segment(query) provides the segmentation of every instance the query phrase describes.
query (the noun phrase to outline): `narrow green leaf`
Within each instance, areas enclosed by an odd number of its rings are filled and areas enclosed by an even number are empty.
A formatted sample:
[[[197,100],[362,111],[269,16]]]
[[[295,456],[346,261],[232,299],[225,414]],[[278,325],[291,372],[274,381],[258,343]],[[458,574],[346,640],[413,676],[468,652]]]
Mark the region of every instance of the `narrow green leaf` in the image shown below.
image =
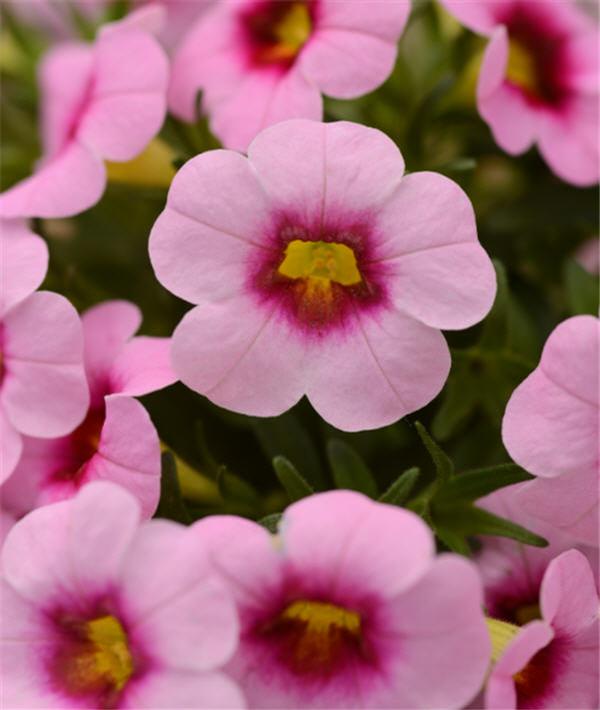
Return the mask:
[[[444,545],[450,550],[464,556],[470,556],[471,550],[464,536],[443,527],[435,527],[435,534]]]
[[[259,520],[259,524],[266,528],[270,533],[274,534],[278,534],[278,527],[283,514],[280,513],[275,513],[266,516]]]
[[[224,465],[219,468],[217,475],[217,484],[222,497],[225,501],[241,502],[252,505],[256,504],[259,500],[258,494],[252,485],[230,472]]]
[[[407,501],[420,475],[420,468],[414,467],[407,470],[399,476],[379,498],[380,502],[401,506]]]
[[[175,458],[171,452],[164,452],[161,456],[161,493],[158,507],[154,517],[165,518],[186,524],[190,523],[191,519],[188,511],[182,498],[178,480]]]
[[[450,501],[474,501],[500,488],[534,478],[518,465],[513,463],[507,463],[494,466],[468,471],[455,476],[440,488],[436,498],[443,503]]]
[[[443,482],[447,481],[454,473],[454,466],[451,460],[447,455],[431,437],[424,426],[420,422],[416,422],[415,425],[420,438],[427,449],[434,463],[437,473],[438,478]]]
[[[281,484],[285,490],[291,502],[296,501],[311,495],[314,491],[289,460],[282,456],[276,456],[273,460],[273,467],[278,478]]]
[[[377,487],[374,477],[361,457],[349,444],[337,439],[328,441],[327,450],[327,455],[332,471],[334,480],[338,488],[358,491],[376,499],[378,495]]]
[[[464,536],[477,535],[491,535],[510,538],[523,543],[539,547],[546,547],[548,543],[545,539],[515,523],[495,515],[487,511],[468,504],[459,504],[444,506],[435,506],[433,515],[436,525],[453,531]]]
[[[570,313],[574,315],[586,314],[597,315],[599,304],[599,281],[598,277],[588,272],[574,260],[570,260],[566,265],[564,271],[564,277],[566,292]]]

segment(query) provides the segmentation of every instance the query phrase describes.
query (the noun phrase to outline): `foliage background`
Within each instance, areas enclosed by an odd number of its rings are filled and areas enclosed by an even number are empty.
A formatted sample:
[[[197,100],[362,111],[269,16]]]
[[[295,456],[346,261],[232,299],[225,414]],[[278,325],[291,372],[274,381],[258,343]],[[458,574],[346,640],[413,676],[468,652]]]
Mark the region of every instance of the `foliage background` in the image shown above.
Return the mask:
[[[469,495],[445,517],[431,511],[432,483],[445,476],[438,451],[437,471],[414,423],[420,420],[454,462],[456,474],[509,461],[500,438],[501,418],[510,393],[537,364],[545,338],[561,320],[578,313],[598,314],[598,280],[573,261],[578,246],[598,234],[597,189],[577,189],[555,178],[534,149],[515,159],[498,149],[474,104],[475,84],[484,41],[456,24],[438,5],[426,0],[415,3],[392,76],[378,90],[353,102],[326,100],[326,120],[351,120],[381,129],[397,143],[405,157],[408,171],[435,170],[459,182],[474,203],[481,243],[495,260],[499,286],[495,307],[483,323],[466,331],[446,334],[452,349],[453,363],[450,377],[442,393],[426,408],[382,430],[349,434],[335,430],[320,419],[305,400],[280,418],[258,419],[225,412],[179,384],[144,398],[164,445],[176,454],[181,490],[169,458],[165,462],[160,515],[188,521],[212,512],[235,512],[258,519],[283,510],[289,499],[307,492],[303,480],[316,490],[339,486],[355,487],[376,496],[386,491],[404,470],[419,467],[421,474],[406,473],[390,495],[424,515],[437,531],[441,546],[467,551],[465,540],[475,532],[489,531],[490,521],[477,518],[464,507]],[[120,180],[112,181],[98,206],[70,220],[37,221],[33,228],[50,243],[50,269],[43,287],[65,294],[80,311],[104,299],[124,298],[139,304],[144,314],[142,333],[169,336],[188,306],[163,289],[155,279],[148,259],[147,242],[151,226],[163,207],[172,170],[157,148],[158,157],[141,171],[133,165]],[[3,190],[29,173],[38,155],[36,64],[48,43],[42,36],[21,25],[3,8],[0,54],[2,90],[0,183]],[[219,146],[203,121],[189,127],[168,118],[161,133],[175,167],[197,153]],[[490,488],[519,478],[513,470],[500,468],[487,474]],[[106,19],[116,19],[126,8],[119,1],[108,8]],[[79,18],[79,30],[89,38],[94,32]],[[277,476],[271,460],[282,455],[292,466],[279,459]],[[450,496],[442,486],[442,498]]]

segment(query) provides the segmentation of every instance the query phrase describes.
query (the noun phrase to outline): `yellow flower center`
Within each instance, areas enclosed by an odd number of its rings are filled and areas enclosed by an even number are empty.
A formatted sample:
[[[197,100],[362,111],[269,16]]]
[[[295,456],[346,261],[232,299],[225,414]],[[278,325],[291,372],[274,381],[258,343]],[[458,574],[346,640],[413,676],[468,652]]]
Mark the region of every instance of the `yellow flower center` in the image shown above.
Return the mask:
[[[314,241],[293,240],[287,246],[284,258],[278,269],[279,273],[291,279],[307,279],[311,281],[318,282],[323,286],[329,286],[331,282],[346,286],[355,285],[361,282],[361,277],[353,250],[345,244]]]
[[[260,53],[261,62],[269,63],[293,60],[310,37],[312,26],[311,18],[306,2],[292,2],[275,6],[277,11],[269,31],[271,39],[268,46],[262,49]]]
[[[495,663],[502,655],[507,647],[520,630],[520,627],[510,623],[491,618],[486,618],[486,621],[492,645],[492,662]]]
[[[76,693],[82,693],[105,689],[118,692],[126,685],[134,670],[132,657],[129,649],[127,636],[120,622],[114,616],[108,615],[86,622],[83,626],[84,641],[64,660],[63,671],[66,684],[69,690]]]
[[[535,58],[531,51],[522,44],[512,38],[509,42],[509,52],[507,70],[506,74],[508,81],[514,84],[534,96],[538,96],[540,93],[538,70]]]

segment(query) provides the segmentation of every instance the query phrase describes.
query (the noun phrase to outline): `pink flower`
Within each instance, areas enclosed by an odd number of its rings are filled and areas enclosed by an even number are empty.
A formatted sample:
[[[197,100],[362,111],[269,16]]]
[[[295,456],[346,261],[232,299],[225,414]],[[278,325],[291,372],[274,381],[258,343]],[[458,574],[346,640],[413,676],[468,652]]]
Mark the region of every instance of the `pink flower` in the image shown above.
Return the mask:
[[[158,5],[165,10],[165,21],[158,35],[162,43],[170,50],[177,48],[182,39],[199,17],[216,4],[217,0],[134,0],[134,6],[141,5]]]
[[[464,328],[482,319],[494,299],[495,279],[491,261],[478,243],[472,205],[457,185],[439,174],[423,172],[402,177],[404,162],[395,144],[379,131],[346,122],[326,124],[295,119],[264,130],[250,145],[248,159],[232,151],[209,151],[189,161],[174,178],[165,208],[150,234],[150,256],[159,281],[177,295],[200,306],[187,313],[173,335],[173,366],[182,381],[220,406],[247,414],[270,417],[284,412],[306,394],[317,411],[335,427],[350,430],[381,427],[427,404],[442,388],[450,365],[448,348],[438,328]]]
[[[241,695],[232,681],[219,671],[235,651],[239,629],[234,605],[224,586],[217,580],[195,532],[164,519],[140,523],[140,511],[134,498],[120,487],[106,482],[89,485],[74,498],[35,511],[16,524],[7,537],[2,553],[2,608],[3,708],[234,708],[243,706]]]
[[[391,72],[396,58],[397,44],[410,12],[410,0],[356,0],[349,2],[334,0],[234,0],[220,3],[201,17],[188,33],[174,57],[168,103],[172,112],[185,121],[195,120],[198,91],[202,91],[202,108],[209,115],[212,132],[229,148],[245,150],[254,136],[264,128],[286,119],[303,118],[318,120],[322,118],[322,93],[341,99],[354,98],[371,91],[384,82]]]
[[[477,96],[479,111],[490,127],[498,144],[510,154],[523,153],[535,143],[549,166],[560,178],[577,185],[589,185],[597,182],[600,174],[600,151],[598,139],[599,65],[598,49],[600,40],[595,20],[568,0],[562,2],[521,0],[502,0],[498,2],[483,0],[443,0],[443,5],[470,29],[490,37],[479,76]]]
[[[164,52],[152,36],[138,27],[129,16],[125,21],[104,27],[93,45],[71,42],[58,45],[49,51],[42,62],[39,76],[41,95],[43,158],[35,173],[0,196],[0,214],[4,217],[62,217],[76,214],[92,206],[100,199],[106,184],[106,171],[104,161],[128,161],[141,152],[161,127],[165,115],[168,66]]]
[[[88,310],[82,317],[85,341],[85,363],[90,393],[90,405],[86,417],[79,427],[65,437],[47,440],[25,439],[22,458],[12,477],[3,487],[3,501],[8,508],[20,515],[37,506],[72,496],[84,485],[92,481],[106,479],[122,485],[137,497],[145,517],[150,517],[155,511],[160,493],[160,447],[158,435],[145,409],[134,397],[160,389],[176,381],[169,362],[169,338],[132,337],[141,323],[141,315],[136,306],[128,302],[110,301]]]
[[[6,479],[16,467],[22,452],[22,435],[47,438],[65,434],[81,422],[89,401],[83,365],[83,340],[80,320],[73,306],[61,295],[44,291],[33,293],[46,276],[48,253],[45,242],[20,222],[0,220],[0,364],[0,483]]]
[[[484,706],[498,710],[511,710],[515,708],[567,708],[590,709],[598,707],[598,598],[592,573],[586,558],[575,549],[563,553],[549,564],[541,585],[541,620],[533,620],[521,629],[507,625],[498,627],[491,626],[493,635],[495,627],[506,640],[511,639],[505,648],[498,648],[500,654],[487,683]]]
[[[539,365],[513,393],[508,403],[502,424],[502,437],[509,454],[518,464],[539,478],[523,485],[517,501],[528,513],[557,527],[584,543],[598,546],[598,485],[600,469],[598,455],[599,398],[598,387],[598,360],[600,336],[600,321],[592,316],[577,316],[562,323],[551,333],[545,345]]]
[[[403,509],[376,503],[356,492],[336,491],[311,496],[287,508],[276,538],[255,523],[236,517],[210,516],[191,527],[211,551],[213,561],[235,596],[241,620],[241,641],[227,670],[238,680],[251,708],[328,708],[351,707],[378,708],[459,708],[469,701],[483,683],[490,656],[490,644],[483,616],[480,582],[472,563],[451,553],[435,557],[432,533],[418,517]]]
[[[591,274],[600,274],[600,241],[596,236],[582,243],[575,254],[575,258],[578,263]]]

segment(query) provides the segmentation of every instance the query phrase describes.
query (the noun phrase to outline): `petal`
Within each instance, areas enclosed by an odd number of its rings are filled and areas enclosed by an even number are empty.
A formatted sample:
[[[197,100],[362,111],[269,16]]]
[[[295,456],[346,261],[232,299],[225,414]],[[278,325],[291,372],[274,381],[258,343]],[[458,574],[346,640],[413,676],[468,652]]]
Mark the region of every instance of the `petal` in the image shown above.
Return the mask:
[[[292,571],[292,577],[296,576],[309,586],[314,584],[314,593],[340,595],[349,594],[363,597],[391,598],[416,583],[431,565],[434,552],[433,538],[427,526],[414,513],[395,507],[376,503],[361,494],[349,491],[332,491],[308,497],[290,506],[285,512],[280,528],[283,552]]]
[[[322,116],[322,99],[319,91],[314,84],[306,80],[299,70],[291,70],[282,75],[275,73],[252,72],[246,76],[237,89],[233,91],[229,97],[215,104],[212,110],[207,100],[208,111],[211,117],[210,125],[213,132],[227,148],[246,151],[251,141],[261,130],[278,122],[294,118],[320,120]]]
[[[67,42],[54,47],[43,57],[39,71],[39,81],[42,98],[41,110],[42,114],[41,127],[45,156],[52,156],[58,153],[72,137],[75,128],[80,118],[93,72],[93,50],[88,44],[76,42]]]
[[[378,215],[378,231],[382,234],[377,249],[378,258],[385,263],[387,277],[392,285],[391,297],[400,310],[432,327],[448,329],[465,328],[481,320],[492,306],[496,289],[496,278],[491,260],[478,242],[474,213],[470,200],[458,185],[444,176],[435,173],[423,172],[409,175],[403,179],[397,189]]]
[[[390,608],[385,630],[389,644],[394,637],[398,655],[398,663],[393,666],[387,706],[382,698],[378,698],[379,707],[429,708],[463,708],[476,694],[483,683],[490,659],[490,641],[482,610],[481,584],[476,569],[472,563],[456,555],[445,554],[438,557],[423,577],[397,598]]]
[[[447,345],[441,333],[397,311],[383,310],[377,313],[356,314],[355,327],[349,332],[339,334],[333,333],[323,342],[311,362],[306,393],[312,405],[327,422],[344,431],[354,431],[377,428],[393,423],[407,414],[423,407],[438,394],[447,378],[450,366],[450,357]]]
[[[142,150],[159,131],[166,113],[166,93],[168,82],[168,63],[163,50],[153,36],[132,27],[101,33],[94,49],[94,77],[93,94],[79,126],[77,134],[78,138],[108,160],[123,161],[130,160]]]
[[[599,603],[595,580],[589,563],[584,555],[577,550],[573,549],[561,554],[549,564],[543,579],[540,594],[540,604],[543,617],[560,635],[574,637],[597,620]]]
[[[114,361],[125,345],[138,329],[141,323],[142,315],[138,307],[134,304],[127,301],[112,300],[104,302],[89,309],[83,314],[81,319],[84,333],[84,347],[86,371],[92,393],[92,399],[100,402],[104,395]]]
[[[521,629],[505,650],[500,658],[493,668],[486,685],[485,698],[485,707],[490,710],[510,710],[517,707],[517,698],[515,684],[513,677],[517,672],[524,668],[533,656],[552,641],[553,635],[552,628],[546,623],[542,621],[532,621]]]
[[[551,479],[539,479],[525,483],[518,495],[518,500],[523,509],[530,515],[541,520],[582,543],[597,547],[599,543],[598,536],[599,517],[598,502],[598,490],[599,480],[598,473],[589,471],[567,474]]]
[[[184,384],[207,397],[216,404],[236,412],[258,416],[277,416],[293,406],[304,394],[304,346],[274,310],[270,312],[245,297],[198,306],[186,314],[173,334],[172,361],[176,373]]]
[[[509,5],[513,0],[497,0],[493,3],[467,0],[440,0],[443,7],[457,19],[462,24],[473,31],[485,35],[490,34],[498,22],[499,10],[505,5]]]
[[[1,443],[0,456],[0,484],[9,478],[17,466],[22,453],[23,445],[21,436],[11,423],[0,408],[0,439]]]
[[[0,294],[0,317],[10,308],[23,300],[40,286],[46,275],[48,264],[48,249],[43,239],[30,231],[24,223],[19,221],[3,221],[0,224],[0,280],[2,287]]]
[[[265,225],[270,224],[269,202],[248,160],[235,152],[217,150],[204,153],[187,162],[175,177],[170,189],[166,208],[153,227],[149,243],[150,257],[157,277],[163,285],[177,295],[193,303],[219,299],[240,291],[248,277],[248,266],[264,238]]]
[[[562,179],[572,184],[583,187],[596,184],[600,177],[600,149],[598,132],[599,116],[598,102],[595,95],[579,99],[572,109],[571,115],[565,116],[548,117],[541,125],[539,140],[539,148],[542,155],[552,170]]]
[[[105,419],[97,452],[86,466],[82,483],[98,480],[111,481],[127,489],[139,501],[144,519],[151,517],[156,509],[160,495],[160,447],[158,435],[147,412],[137,400],[121,395],[112,395],[105,398],[106,408]]]
[[[598,347],[600,332],[600,322],[591,316],[579,316],[563,322],[551,334],[544,348],[540,365],[513,393],[508,403],[502,425],[503,442],[514,460],[533,474],[545,477],[551,477],[576,471],[584,472],[597,470],[598,394]]]
[[[193,673],[177,670],[154,671],[140,678],[127,693],[119,707],[135,710],[150,708],[158,710],[166,708],[200,708],[208,710],[239,708],[247,707],[239,687],[228,676],[218,673]]]
[[[149,337],[143,336],[134,338],[127,343],[117,356],[111,368],[110,376],[111,382],[111,392],[133,396],[141,396],[158,390],[173,384],[177,378],[171,367],[170,357],[171,339],[167,338]]]
[[[294,120],[278,124],[264,131],[253,141],[248,150],[248,156],[268,194],[279,209],[288,210],[307,225],[341,221],[348,222],[347,213],[349,208],[358,216],[382,203],[396,188],[403,174],[404,162],[396,145],[384,134],[378,130],[347,122],[324,124],[310,121]]]
[[[5,376],[2,389],[1,399],[5,412],[17,430],[27,435],[48,438],[59,436],[69,432],[83,420],[89,401],[89,394],[83,366],[83,340],[80,320],[73,306],[63,296],[48,292],[36,292],[12,309],[4,318],[4,338]]]
[[[213,566],[233,596],[240,608],[256,607],[258,613],[263,613],[265,607],[269,605],[280,586],[283,578],[283,558],[274,543],[274,537],[263,527],[251,521],[234,516],[222,515],[211,515],[193,524],[192,528],[197,536],[199,543],[207,549]]]
[[[55,218],[72,216],[84,211],[99,201],[106,186],[106,171],[103,161],[86,147],[74,140],[67,144],[63,150],[40,167],[38,171],[0,195],[0,214],[1,218],[30,217]]]
[[[349,99],[356,98],[375,89],[387,79],[393,70],[397,54],[397,38],[391,39],[384,38],[359,29],[320,28],[306,46],[298,58],[299,70],[325,94],[340,99]],[[408,15],[409,3],[396,3],[404,18]]]
[[[38,606],[49,608],[55,603],[68,601],[78,608],[79,603],[86,603],[92,594],[105,592],[118,578],[125,552],[131,542],[139,521],[139,508],[133,498],[120,487],[105,483],[100,483],[86,487],[74,499],[39,508],[27,515],[15,525],[7,537],[2,552],[2,567],[5,578],[18,593]]]
[[[189,528],[164,520],[152,520],[142,527],[130,549],[125,561],[121,588],[134,634],[142,639],[145,647],[152,649],[152,655],[163,666],[177,670],[203,671],[215,669],[228,661],[237,646],[238,636],[238,619],[233,600],[214,573],[205,550],[198,538]]]

